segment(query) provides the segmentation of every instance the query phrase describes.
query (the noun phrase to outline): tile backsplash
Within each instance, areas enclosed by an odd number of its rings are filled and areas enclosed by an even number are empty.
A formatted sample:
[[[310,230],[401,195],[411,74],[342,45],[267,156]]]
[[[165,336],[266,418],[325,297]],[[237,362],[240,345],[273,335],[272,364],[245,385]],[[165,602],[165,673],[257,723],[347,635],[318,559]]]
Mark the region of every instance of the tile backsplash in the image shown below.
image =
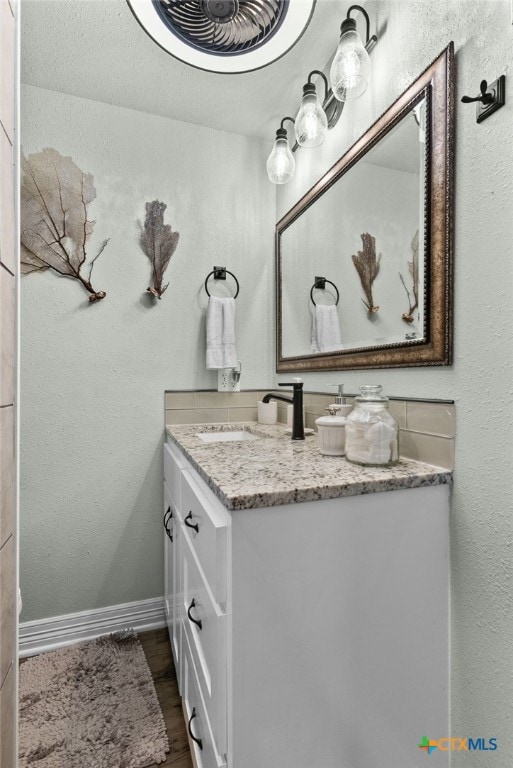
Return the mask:
[[[400,456],[422,461],[449,469],[454,469],[455,407],[453,403],[445,401],[424,401],[395,399],[390,401],[390,411],[397,420],[400,428]],[[182,424],[257,421],[257,403],[270,389],[235,392],[218,392],[214,390],[186,391],[165,391],[165,424]],[[325,409],[334,399],[334,394],[304,392],[305,426],[315,429],[315,420],[325,413]],[[278,401],[278,422],[286,422],[287,405]],[[346,396],[347,403],[353,403],[353,397]]]
[[[165,424],[184,424],[230,422],[257,421],[257,402],[270,390],[249,390],[238,392],[218,392],[214,390],[208,391],[166,391],[165,396]]]

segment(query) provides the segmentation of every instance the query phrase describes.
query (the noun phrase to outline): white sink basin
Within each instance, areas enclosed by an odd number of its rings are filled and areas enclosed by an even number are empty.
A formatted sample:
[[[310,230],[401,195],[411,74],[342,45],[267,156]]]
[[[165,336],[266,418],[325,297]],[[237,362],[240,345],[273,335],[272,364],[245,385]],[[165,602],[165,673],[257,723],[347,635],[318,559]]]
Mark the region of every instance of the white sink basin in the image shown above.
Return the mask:
[[[221,442],[236,441],[249,441],[258,440],[260,437],[244,430],[239,430],[237,431],[227,431],[211,432],[197,433],[197,437],[205,443]]]

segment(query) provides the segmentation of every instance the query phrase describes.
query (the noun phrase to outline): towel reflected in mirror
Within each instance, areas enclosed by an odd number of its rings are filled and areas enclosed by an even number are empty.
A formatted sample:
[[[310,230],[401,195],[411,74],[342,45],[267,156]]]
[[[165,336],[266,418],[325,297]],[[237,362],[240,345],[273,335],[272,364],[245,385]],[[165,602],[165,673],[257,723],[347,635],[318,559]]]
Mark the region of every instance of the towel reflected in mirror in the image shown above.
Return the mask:
[[[313,353],[320,353],[340,350],[343,348],[341,340],[341,334],[337,308],[337,305],[333,304],[328,305],[316,304],[313,311],[312,324],[311,347]]]

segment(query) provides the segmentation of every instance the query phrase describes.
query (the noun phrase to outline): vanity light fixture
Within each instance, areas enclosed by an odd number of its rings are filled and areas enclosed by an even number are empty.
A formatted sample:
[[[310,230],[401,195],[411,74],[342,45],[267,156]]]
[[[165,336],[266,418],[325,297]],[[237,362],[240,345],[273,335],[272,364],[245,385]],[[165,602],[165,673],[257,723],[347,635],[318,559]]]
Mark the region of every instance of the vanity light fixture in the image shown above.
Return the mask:
[[[325,102],[328,97],[328,92],[329,88],[326,76],[320,70],[314,70],[309,74],[307,82],[303,87],[303,96],[300,108],[295,119],[295,133],[297,142],[299,146],[311,148],[319,146],[324,142],[328,127],[328,119],[316,93],[316,87],[311,81],[312,76],[315,74],[319,75],[324,81],[325,93]]]
[[[378,41],[376,36],[370,37],[370,22],[369,17],[365,9],[358,5],[352,5],[348,10],[346,18],[342,23],[340,41],[331,66],[330,73],[331,88],[335,97],[341,102],[352,101],[360,97],[366,90],[371,75],[371,63],[368,49]],[[349,15],[357,9],[364,17],[366,22],[366,40],[365,45],[357,31],[356,20]]]
[[[288,182],[292,179],[295,169],[295,160],[289,145],[287,130],[284,126],[284,122],[288,120],[295,124],[294,118],[286,117],[282,119],[280,126],[276,133],[276,137],[272,151],[267,160],[267,172],[270,181],[276,184],[283,184]]]
[[[307,82],[303,87],[303,99],[296,118],[283,118],[280,128],[277,132],[273,148],[267,162],[267,170],[270,181],[276,184],[284,184],[292,179],[295,169],[295,162],[293,154],[298,147],[313,148],[319,146],[324,142],[327,131],[337,124],[344,106],[344,102],[356,99],[366,90],[370,77],[370,60],[369,53],[377,42],[377,35],[370,36],[370,19],[365,9],[358,5],[351,5],[348,10],[346,19],[342,22],[340,42],[333,59],[330,72],[331,88],[326,76],[319,70],[313,70],[309,73]],[[351,17],[351,13],[356,10],[362,13],[366,22],[366,41],[364,45],[356,29],[356,20]],[[296,142],[291,150],[288,142],[287,133],[283,126],[285,120],[294,121]],[[312,81],[312,75],[319,75],[324,81],[325,93],[322,105],[317,95],[316,87]]]

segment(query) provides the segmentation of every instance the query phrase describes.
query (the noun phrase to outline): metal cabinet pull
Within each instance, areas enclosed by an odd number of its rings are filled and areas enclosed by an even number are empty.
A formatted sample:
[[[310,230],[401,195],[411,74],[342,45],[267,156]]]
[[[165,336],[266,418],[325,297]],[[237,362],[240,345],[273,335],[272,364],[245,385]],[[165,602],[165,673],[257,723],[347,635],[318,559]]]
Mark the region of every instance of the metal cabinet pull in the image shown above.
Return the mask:
[[[195,619],[190,613],[193,608],[196,607],[195,599],[193,599],[187,611],[187,613],[189,620],[198,626],[201,631],[202,627],[202,621],[198,619]]]
[[[186,526],[193,529],[198,533],[199,531],[199,524],[190,522],[187,521],[192,520],[192,511],[190,511],[188,515],[185,517],[184,522]]]
[[[173,542],[173,536],[171,532],[168,527],[168,525],[169,521],[173,518],[173,514],[171,508],[171,506],[169,506],[166,511],[164,517],[163,522],[166,533],[168,536],[171,542]]]
[[[191,729],[192,720],[196,717],[197,717],[195,707],[194,709],[193,707],[191,716],[188,722],[188,731],[189,735],[194,742],[198,745],[200,750],[204,749],[203,748],[202,743],[202,739],[194,736]]]

